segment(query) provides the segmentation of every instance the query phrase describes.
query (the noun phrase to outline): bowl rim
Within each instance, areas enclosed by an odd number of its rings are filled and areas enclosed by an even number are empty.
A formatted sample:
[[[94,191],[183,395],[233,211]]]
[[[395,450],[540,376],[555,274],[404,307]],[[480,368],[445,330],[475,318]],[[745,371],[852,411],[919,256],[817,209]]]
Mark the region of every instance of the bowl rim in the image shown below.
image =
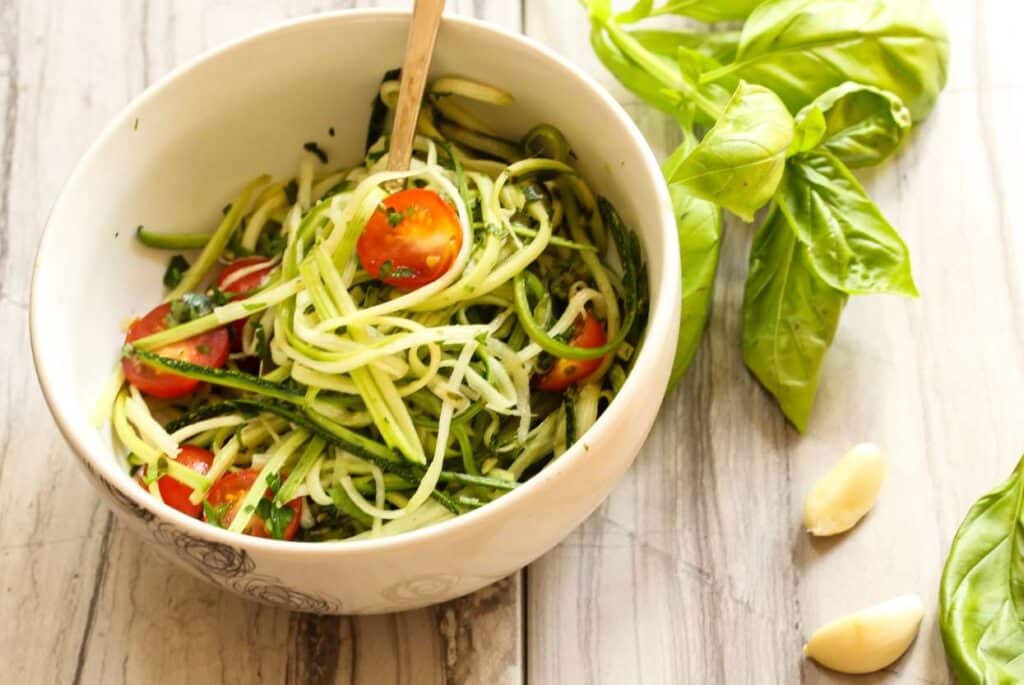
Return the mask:
[[[105,127],[75,165],[49,213],[36,251],[30,289],[29,318],[30,343],[36,372],[47,404],[58,428],[82,464],[109,487],[155,517],[203,539],[265,553],[299,556],[311,555],[352,556],[413,545],[485,524],[532,494],[542,480],[556,479],[575,465],[591,447],[583,442],[602,443],[624,409],[648,394],[643,381],[657,378],[658,370],[652,361],[655,346],[642,346],[632,370],[608,409],[598,417],[596,423],[553,463],[547,465],[542,473],[487,505],[426,527],[387,537],[354,541],[342,540],[307,543],[254,537],[221,529],[188,516],[155,499],[140,489],[125,489],[116,463],[107,450],[98,455],[80,438],[69,418],[72,399],[57,397],[38,340],[45,325],[38,298],[40,266],[53,241],[52,220],[65,201],[67,190],[75,185],[94,156],[143,103],[201,64],[244,46],[249,42],[317,23],[361,19],[391,20],[412,16],[408,9],[359,8],[305,15],[252,32],[205,51],[171,70],[129,101]],[[652,340],[674,340],[679,331],[674,314],[681,296],[681,276],[674,217],[670,197],[659,166],[647,141],[627,112],[594,77],[552,49],[530,37],[477,18],[445,14],[443,23],[487,34],[500,41],[510,41],[554,63],[594,93],[607,108],[612,118],[629,134],[631,144],[639,150],[647,177],[660,181],[654,185],[665,249],[660,257],[662,276],[651,296],[646,338]]]

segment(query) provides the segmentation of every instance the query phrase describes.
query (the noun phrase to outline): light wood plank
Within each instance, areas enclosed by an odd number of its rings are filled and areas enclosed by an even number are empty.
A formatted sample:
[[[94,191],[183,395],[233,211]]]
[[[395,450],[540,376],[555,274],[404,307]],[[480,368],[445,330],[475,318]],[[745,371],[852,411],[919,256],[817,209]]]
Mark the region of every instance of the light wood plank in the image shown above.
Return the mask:
[[[870,191],[910,244],[922,299],[861,298],[851,301],[830,357],[809,434],[801,437],[785,425],[773,404],[744,370],[739,352],[740,310],[751,229],[733,220],[728,225],[710,330],[694,369],[666,402],[659,421],[638,462],[600,510],[571,537],[529,569],[527,619],[528,679],[533,682],[809,682],[949,682],[936,623],[938,575],[950,540],[969,504],[1011,470],[1024,443],[1019,407],[1024,406],[1024,236],[1019,223],[1021,196],[1013,190],[1024,181],[1019,124],[1024,96],[1018,68],[1024,49],[1013,33],[1024,12],[1012,3],[943,0],[939,4],[953,35],[951,84],[934,115],[895,161],[869,178]],[[909,655],[879,677],[844,678],[801,660],[800,644],[815,627],[837,615],[906,592],[918,592],[929,606],[921,636]],[[890,473],[879,507],[852,533],[837,541],[813,543],[800,529],[801,502],[809,487],[850,444],[869,439],[882,443],[890,453]],[[580,9],[539,0],[527,0],[527,31],[591,69],[593,62]],[[659,154],[675,143],[661,115],[638,111],[634,96],[611,84]]]
[[[106,122],[146,85],[209,47],[302,14],[376,3],[302,0],[199,2],[194,1],[121,3],[23,2],[0,3],[0,111],[5,113],[0,130],[3,248],[0,254],[0,325],[10,333],[0,345],[4,383],[0,399],[0,576],[4,581],[0,612],[19,619],[5,621],[0,635],[7,676],[22,682],[164,682],[421,683],[520,682],[522,657],[519,577],[510,578],[471,596],[431,609],[382,617],[344,618],[292,614],[246,602],[208,587],[160,559],[120,527],[91,492],[47,413],[33,373],[27,337],[28,280],[38,236],[54,196],[75,162]],[[519,31],[521,24],[518,3],[449,1],[449,11],[477,15]]]

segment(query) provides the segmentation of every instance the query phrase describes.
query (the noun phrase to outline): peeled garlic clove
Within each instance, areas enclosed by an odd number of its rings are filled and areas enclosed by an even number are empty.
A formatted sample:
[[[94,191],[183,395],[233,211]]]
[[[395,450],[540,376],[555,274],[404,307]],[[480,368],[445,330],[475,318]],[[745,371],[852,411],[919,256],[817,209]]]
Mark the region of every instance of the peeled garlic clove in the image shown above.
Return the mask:
[[[804,648],[804,654],[822,665],[839,672],[851,674],[862,674],[879,670],[891,664],[901,657],[916,637],[923,615],[923,603],[917,595],[906,595],[860,611],[827,624],[813,634]]]
[[[827,536],[845,532],[854,526],[873,507],[885,476],[885,459],[880,449],[873,444],[865,443],[852,447],[832,470],[815,483],[806,500],[804,511],[804,524],[812,535]]]

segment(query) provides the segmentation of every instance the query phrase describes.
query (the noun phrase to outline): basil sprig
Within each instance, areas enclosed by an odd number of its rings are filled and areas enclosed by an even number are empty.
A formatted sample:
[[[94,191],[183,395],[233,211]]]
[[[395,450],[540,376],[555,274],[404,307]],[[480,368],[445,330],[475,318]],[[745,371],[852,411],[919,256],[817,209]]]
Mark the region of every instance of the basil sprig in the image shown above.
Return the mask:
[[[628,89],[678,120],[684,141],[663,165],[677,219],[683,278],[683,312],[672,382],[677,382],[693,360],[710,313],[722,231],[722,209],[751,222],[760,209],[770,209],[753,242],[743,305],[743,352],[745,364],[777,401],[788,419],[801,431],[807,426],[824,361],[848,296],[870,294],[916,295],[906,244],[849,170],[880,164],[897,151],[913,124],[929,113],[946,81],[948,46],[946,32],[928,0],[640,0],[627,12],[614,16],[609,0],[583,0],[590,14],[592,47],[603,63]],[[632,27],[633,23],[663,14],[680,14],[707,21],[745,19],[743,29],[703,33]]]

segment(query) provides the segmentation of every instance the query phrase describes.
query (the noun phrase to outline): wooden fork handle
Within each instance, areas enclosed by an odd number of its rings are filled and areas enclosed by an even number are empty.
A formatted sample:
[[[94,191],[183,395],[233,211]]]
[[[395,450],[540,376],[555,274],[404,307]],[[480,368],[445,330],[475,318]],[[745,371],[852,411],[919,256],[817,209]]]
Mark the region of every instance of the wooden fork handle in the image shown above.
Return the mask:
[[[389,149],[388,170],[407,170],[410,163],[418,116],[445,0],[416,0],[408,36],[398,98]]]

